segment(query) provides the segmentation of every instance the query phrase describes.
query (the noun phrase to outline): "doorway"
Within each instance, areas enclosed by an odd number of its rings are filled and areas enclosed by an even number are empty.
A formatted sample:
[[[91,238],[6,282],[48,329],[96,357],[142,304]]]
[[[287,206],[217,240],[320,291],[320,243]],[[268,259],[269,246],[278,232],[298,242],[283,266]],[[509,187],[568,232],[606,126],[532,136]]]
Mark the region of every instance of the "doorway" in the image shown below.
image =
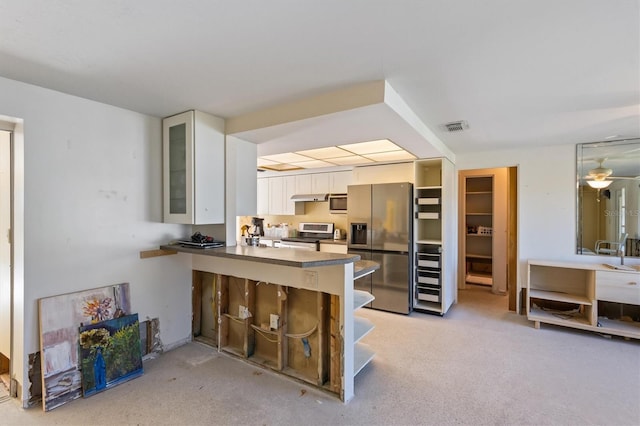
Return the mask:
[[[517,167],[502,167],[459,171],[459,245],[458,290],[480,295],[493,306],[503,306],[516,312],[517,273]],[[486,293],[495,296],[487,298]]]
[[[11,147],[12,133],[5,130],[0,130],[0,383],[1,388],[0,396],[7,394],[10,388],[10,371],[12,328],[12,254],[11,239],[12,197],[12,151]]]

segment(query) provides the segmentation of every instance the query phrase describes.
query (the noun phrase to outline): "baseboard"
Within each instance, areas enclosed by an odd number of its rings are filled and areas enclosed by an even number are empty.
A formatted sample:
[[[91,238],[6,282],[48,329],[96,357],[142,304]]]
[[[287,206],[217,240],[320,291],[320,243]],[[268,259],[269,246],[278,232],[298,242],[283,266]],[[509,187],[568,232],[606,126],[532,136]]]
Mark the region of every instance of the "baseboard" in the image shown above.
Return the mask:
[[[163,345],[163,352],[172,350],[179,347],[184,345],[192,341],[192,340],[191,336],[188,337],[169,344]]]

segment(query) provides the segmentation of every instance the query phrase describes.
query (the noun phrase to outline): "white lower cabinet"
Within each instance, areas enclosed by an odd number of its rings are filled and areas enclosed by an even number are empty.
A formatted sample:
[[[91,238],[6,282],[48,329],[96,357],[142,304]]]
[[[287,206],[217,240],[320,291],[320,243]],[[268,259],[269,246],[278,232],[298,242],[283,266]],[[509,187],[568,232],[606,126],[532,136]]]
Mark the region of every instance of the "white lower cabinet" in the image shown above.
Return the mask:
[[[640,272],[633,270],[613,270],[603,265],[531,260],[528,264],[528,275],[526,305],[528,319],[535,322],[535,327],[539,328],[541,323],[551,324],[593,331],[603,334],[617,335],[632,338],[640,338]]]
[[[326,243],[320,242],[320,247],[319,251],[322,252],[335,253],[344,254],[348,254],[347,244],[342,244]]]

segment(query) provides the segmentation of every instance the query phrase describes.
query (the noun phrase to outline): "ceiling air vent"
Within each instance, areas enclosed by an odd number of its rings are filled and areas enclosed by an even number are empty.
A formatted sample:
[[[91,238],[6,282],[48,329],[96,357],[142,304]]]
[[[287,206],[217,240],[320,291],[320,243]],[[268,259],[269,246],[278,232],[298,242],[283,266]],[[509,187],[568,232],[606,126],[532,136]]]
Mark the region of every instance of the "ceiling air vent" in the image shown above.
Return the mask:
[[[465,130],[469,128],[468,124],[465,120],[461,120],[459,121],[451,122],[447,123],[442,126],[446,131],[451,132],[456,132]]]

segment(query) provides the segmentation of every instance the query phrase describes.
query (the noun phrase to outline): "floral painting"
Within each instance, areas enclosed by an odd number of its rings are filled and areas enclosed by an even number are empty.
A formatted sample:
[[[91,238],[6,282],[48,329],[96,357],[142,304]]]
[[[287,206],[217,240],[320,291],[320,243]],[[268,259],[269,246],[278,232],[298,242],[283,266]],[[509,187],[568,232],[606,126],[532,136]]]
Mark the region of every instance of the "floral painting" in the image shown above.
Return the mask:
[[[134,314],[80,327],[79,340],[82,376],[83,396],[89,396],[141,375],[143,372],[138,315]]]
[[[84,315],[91,318],[91,322],[95,323],[107,320],[112,317],[110,315],[112,307],[112,298],[106,298],[101,300],[97,299],[90,300],[86,301],[83,310]]]
[[[130,314],[129,283],[124,283],[104,287],[39,299],[40,343],[43,410],[48,411],[82,395],[82,380],[78,358],[79,327]]]

